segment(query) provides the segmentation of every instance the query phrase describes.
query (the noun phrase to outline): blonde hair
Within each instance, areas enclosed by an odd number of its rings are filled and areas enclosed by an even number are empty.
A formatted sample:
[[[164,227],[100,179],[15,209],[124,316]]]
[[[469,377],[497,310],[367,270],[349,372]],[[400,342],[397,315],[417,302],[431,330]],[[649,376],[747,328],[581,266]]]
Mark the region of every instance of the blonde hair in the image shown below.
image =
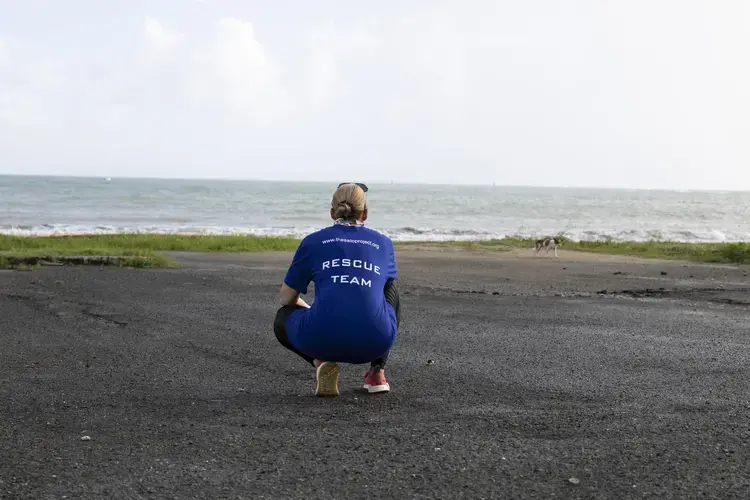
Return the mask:
[[[333,195],[331,205],[336,219],[359,220],[366,209],[366,202],[365,193],[361,187],[353,183],[341,185]]]

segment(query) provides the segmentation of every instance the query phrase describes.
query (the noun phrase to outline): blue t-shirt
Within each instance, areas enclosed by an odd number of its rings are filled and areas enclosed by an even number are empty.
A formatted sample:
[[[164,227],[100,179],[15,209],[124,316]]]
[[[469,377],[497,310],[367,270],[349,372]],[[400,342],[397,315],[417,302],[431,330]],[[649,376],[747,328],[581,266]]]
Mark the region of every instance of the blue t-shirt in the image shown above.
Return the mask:
[[[307,235],[297,249],[284,281],[288,286],[305,295],[310,281],[315,284],[315,299],[310,308],[296,311],[287,320],[287,334],[290,341],[297,349],[317,359],[360,364],[370,362],[385,354],[394,343],[397,333],[395,309],[385,301],[384,290],[387,280],[397,278],[394,244],[390,238],[368,227],[336,224]]]

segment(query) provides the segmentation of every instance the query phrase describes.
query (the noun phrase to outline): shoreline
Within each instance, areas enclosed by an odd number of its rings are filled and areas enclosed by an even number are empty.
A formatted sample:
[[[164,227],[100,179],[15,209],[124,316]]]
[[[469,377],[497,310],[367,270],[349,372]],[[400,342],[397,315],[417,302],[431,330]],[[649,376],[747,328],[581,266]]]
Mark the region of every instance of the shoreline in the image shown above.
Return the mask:
[[[750,239],[717,241],[710,240],[693,241],[681,239],[619,239],[612,237],[608,237],[589,239],[574,239],[561,232],[556,234],[541,234],[530,237],[512,235],[501,237],[464,237],[441,239],[398,239],[398,237],[388,236],[397,244],[405,245],[414,244],[461,244],[495,242],[528,242],[532,244],[537,238],[556,237],[568,243],[579,244],[662,244],[691,245],[717,245],[750,244]],[[41,239],[60,239],[64,238],[79,239],[136,238],[152,238],[167,239],[171,238],[190,239],[226,239],[239,238],[263,240],[287,240],[299,242],[304,236],[292,234],[263,234],[240,232],[227,233],[221,232],[151,232],[129,231],[99,233],[93,232],[65,232],[50,234],[31,234],[7,232],[0,231],[0,238]]]

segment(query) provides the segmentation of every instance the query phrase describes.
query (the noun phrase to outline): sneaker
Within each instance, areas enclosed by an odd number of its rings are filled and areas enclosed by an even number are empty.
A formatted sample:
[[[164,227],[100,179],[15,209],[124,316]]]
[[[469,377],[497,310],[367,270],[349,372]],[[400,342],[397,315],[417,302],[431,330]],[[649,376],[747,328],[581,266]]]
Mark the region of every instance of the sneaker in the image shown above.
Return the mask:
[[[365,382],[363,387],[370,393],[376,393],[387,392],[390,390],[390,386],[386,380],[383,369],[373,370],[372,369],[365,373]]]
[[[317,384],[315,395],[318,396],[339,396],[338,382],[339,370],[338,364],[334,362],[326,362],[319,360],[315,360]]]

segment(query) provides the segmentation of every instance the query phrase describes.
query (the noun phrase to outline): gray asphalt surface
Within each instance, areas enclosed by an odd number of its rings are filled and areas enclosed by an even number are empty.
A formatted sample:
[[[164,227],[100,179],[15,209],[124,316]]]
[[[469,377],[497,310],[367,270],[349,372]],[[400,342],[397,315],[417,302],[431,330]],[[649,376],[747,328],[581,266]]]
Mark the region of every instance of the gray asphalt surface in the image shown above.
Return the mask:
[[[45,268],[32,272],[0,272],[0,459],[0,499],[179,498],[750,498],[750,282],[747,268],[639,261],[563,254],[563,258],[404,252],[399,255],[404,323],[387,371],[393,392],[372,397],[360,389],[365,366],[344,366],[339,399],[315,399],[313,370],[278,344],[271,331],[279,286],[290,255],[176,255],[184,267],[172,270]]]

